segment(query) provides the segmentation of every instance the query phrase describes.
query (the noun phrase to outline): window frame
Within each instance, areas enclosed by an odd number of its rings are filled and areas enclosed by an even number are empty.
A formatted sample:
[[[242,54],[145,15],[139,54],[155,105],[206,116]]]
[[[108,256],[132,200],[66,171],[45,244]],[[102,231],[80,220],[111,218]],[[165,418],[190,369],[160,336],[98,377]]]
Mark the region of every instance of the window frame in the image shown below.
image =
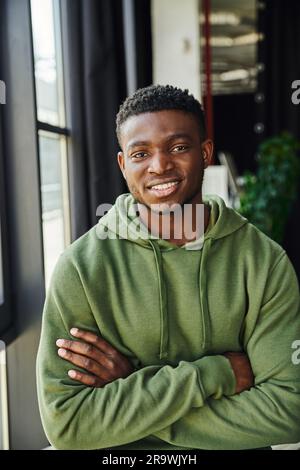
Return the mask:
[[[64,62],[65,51],[64,47],[62,9],[59,0],[52,0],[54,31],[57,77],[58,105],[59,116],[65,125],[54,125],[48,122],[37,119],[36,126],[38,144],[40,141],[40,137],[45,133],[52,136],[65,138],[64,152],[61,153],[60,157],[65,159],[62,163],[62,183],[63,205],[64,235],[64,243],[65,247],[72,242],[72,231],[71,229],[72,219],[71,215],[72,211],[70,201],[70,194],[71,188],[69,167],[70,159],[70,144],[71,130],[67,125],[67,107],[66,88],[68,84]],[[38,102],[35,72],[33,27],[31,31],[33,50],[33,77],[35,92],[35,96],[36,116],[38,116]],[[41,174],[40,145],[38,145],[38,155],[40,171],[40,180]],[[41,226],[43,231],[43,213],[41,213]],[[43,250],[44,256],[44,269],[46,265],[45,258],[45,251]],[[31,2],[29,3],[30,13],[32,16]],[[44,236],[43,238],[43,247],[44,249]],[[45,272],[45,278],[47,277]],[[42,201],[42,191],[41,196]]]

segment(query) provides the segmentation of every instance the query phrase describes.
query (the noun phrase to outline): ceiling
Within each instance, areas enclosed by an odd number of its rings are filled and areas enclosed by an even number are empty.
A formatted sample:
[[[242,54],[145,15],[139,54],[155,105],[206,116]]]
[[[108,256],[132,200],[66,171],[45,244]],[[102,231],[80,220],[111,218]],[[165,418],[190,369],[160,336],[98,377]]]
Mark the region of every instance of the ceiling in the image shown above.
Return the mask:
[[[213,94],[226,94],[233,93],[254,92],[256,88],[256,56],[257,42],[262,38],[257,34],[256,27],[256,0],[211,0],[211,40],[212,62],[211,66],[212,70],[212,88]],[[201,32],[201,47],[205,44],[203,29],[203,15],[200,15]],[[205,51],[202,47],[203,64],[204,64]],[[205,93],[205,74],[203,80]],[[205,65],[203,66],[203,72],[205,72]]]

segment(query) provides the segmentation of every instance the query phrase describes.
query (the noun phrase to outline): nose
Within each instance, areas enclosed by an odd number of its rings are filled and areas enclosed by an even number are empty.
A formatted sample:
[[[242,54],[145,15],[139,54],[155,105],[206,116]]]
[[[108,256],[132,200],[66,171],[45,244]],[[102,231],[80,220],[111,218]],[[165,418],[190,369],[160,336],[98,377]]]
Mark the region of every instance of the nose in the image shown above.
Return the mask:
[[[167,154],[167,153],[161,151],[157,151],[151,158],[150,160],[150,164],[148,168],[148,172],[151,173],[159,174],[163,174],[174,168],[174,161],[172,160],[172,156]]]

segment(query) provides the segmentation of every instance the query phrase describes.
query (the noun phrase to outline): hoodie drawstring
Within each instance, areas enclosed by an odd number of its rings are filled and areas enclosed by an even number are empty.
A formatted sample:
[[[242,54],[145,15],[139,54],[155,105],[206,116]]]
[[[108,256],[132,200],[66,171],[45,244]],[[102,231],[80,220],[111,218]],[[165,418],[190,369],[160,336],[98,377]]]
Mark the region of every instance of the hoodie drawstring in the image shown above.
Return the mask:
[[[159,289],[160,315],[160,322],[161,326],[159,358],[162,359],[166,358],[168,354],[168,342],[169,336],[168,319],[167,302],[166,287],[164,281],[161,252],[159,247],[154,242],[149,239],[149,242],[154,252],[156,266],[158,279]],[[212,239],[210,238],[205,239],[203,244],[199,272],[199,294],[202,318],[202,333],[203,335],[202,348],[204,352],[209,348],[211,335],[207,294],[207,274],[205,271],[206,258],[211,246]]]
[[[210,329],[210,324],[208,310],[207,287],[207,274],[205,271],[205,259],[209,250],[211,246],[212,240],[211,238],[206,238],[204,242],[202,249],[202,254],[200,263],[199,276],[199,288],[200,302],[202,317],[202,327],[203,337],[202,348],[204,352],[209,347],[210,343],[211,334]]]
[[[168,322],[167,301],[166,288],[165,284],[163,280],[164,278],[162,268],[162,258],[161,253],[159,248],[153,241],[149,239],[149,243],[150,243],[154,251],[159,287],[160,314],[161,331],[160,340],[160,345],[159,358],[162,359],[166,358],[168,354],[168,339],[169,333]]]

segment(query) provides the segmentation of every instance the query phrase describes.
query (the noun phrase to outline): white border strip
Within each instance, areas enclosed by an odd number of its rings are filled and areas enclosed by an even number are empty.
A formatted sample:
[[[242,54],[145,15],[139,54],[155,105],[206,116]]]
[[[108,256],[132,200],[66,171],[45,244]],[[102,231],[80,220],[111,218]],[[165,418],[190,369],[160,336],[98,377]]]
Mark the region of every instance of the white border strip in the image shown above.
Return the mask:
[[[6,357],[6,350],[5,343],[0,340],[0,409],[1,415],[0,419],[1,431],[1,436],[0,449],[5,450],[9,450],[9,432],[8,409],[7,382]]]

